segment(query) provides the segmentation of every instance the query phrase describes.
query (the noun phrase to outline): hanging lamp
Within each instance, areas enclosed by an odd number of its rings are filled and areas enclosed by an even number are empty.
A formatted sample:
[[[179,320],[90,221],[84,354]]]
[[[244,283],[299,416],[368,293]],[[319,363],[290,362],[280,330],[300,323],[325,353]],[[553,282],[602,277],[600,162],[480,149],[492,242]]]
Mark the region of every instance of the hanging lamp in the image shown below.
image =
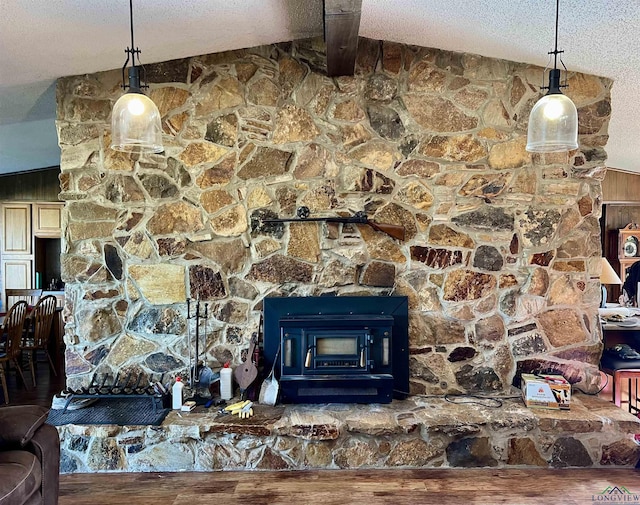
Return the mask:
[[[139,59],[140,50],[134,46],[133,14],[132,1],[130,0],[130,14],[131,48],[124,49],[127,57],[122,69],[123,88],[128,91],[116,101],[112,111],[111,148],[118,151],[145,153],[159,153],[163,151],[162,138],[161,118],[157,107],[150,98],[143,94],[142,89],[149,87],[141,81],[140,72],[144,70]],[[125,70],[130,61],[131,65],[128,69],[128,86],[125,82]]]
[[[561,88],[567,87],[566,80],[566,74],[567,70],[560,56],[560,62],[565,71],[565,84],[560,83],[561,70],[557,68],[558,55],[565,51],[558,51],[558,22],[559,0],[556,1],[555,48],[547,54],[553,55],[554,63],[554,68],[549,71],[549,85],[540,87],[547,90],[547,94],[537,102],[532,109],[529,118],[526,150],[530,152],[565,152],[578,148],[578,120],[576,108],[573,101],[561,92]]]

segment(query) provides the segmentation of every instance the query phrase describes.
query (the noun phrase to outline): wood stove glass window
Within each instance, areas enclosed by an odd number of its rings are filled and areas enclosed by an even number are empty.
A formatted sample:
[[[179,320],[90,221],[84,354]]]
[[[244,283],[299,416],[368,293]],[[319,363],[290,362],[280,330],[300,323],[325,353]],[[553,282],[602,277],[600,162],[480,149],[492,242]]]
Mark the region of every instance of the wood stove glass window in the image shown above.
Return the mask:
[[[358,339],[354,337],[340,337],[318,337],[316,340],[316,355],[320,356],[335,355],[356,355],[358,351]]]
[[[307,334],[307,352],[305,360],[305,369],[311,373],[317,371],[328,372],[332,370],[337,373],[341,371],[362,372],[366,371],[367,350],[365,345],[367,333],[363,330],[330,330],[326,331],[314,331]]]

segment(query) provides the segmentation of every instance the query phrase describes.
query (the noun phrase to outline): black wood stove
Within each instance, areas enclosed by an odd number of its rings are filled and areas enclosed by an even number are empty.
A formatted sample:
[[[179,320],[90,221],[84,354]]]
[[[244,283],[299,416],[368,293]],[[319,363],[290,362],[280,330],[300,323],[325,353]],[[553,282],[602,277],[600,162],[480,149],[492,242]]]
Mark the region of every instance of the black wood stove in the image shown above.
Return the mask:
[[[390,403],[393,397],[403,398],[409,387],[408,354],[408,301],[406,297],[291,297],[291,298],[264,298],[264,345],[265,369],[270,369],[275,359],[276,376],[280,382],[280,400],[285,403],[324,403],[328,402],[357,403]]]

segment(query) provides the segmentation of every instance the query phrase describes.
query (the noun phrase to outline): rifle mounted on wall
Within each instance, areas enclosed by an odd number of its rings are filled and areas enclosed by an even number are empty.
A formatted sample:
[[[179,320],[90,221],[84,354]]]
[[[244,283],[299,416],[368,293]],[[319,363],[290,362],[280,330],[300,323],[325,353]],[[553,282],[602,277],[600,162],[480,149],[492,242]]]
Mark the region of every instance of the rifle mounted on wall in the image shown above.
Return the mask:
[[[350,217],[309,217],[310,211],[308,207],[302,206],[297,209],[297,217],[293,218],[265,219],[261,221],[265,223],[309,222],[345,223],[360,224],[365,224],[370,226],[375,230],[385,233],[393,238],[400,240],[405,240],[405,228],[400,225],[379,223],[369,220],[366,214],[361,211],[356,213]]]

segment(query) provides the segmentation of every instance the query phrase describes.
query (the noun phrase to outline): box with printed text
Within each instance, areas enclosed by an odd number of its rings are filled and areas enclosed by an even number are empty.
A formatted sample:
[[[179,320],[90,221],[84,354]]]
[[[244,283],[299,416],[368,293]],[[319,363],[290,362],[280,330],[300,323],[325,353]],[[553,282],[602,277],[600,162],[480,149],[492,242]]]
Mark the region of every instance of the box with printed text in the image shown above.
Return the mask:
[[[521,390],[524,402],[527,407],[566,410],[570,410],[571,390],[571,385],[562,375],[544,374],[522,374]]]

